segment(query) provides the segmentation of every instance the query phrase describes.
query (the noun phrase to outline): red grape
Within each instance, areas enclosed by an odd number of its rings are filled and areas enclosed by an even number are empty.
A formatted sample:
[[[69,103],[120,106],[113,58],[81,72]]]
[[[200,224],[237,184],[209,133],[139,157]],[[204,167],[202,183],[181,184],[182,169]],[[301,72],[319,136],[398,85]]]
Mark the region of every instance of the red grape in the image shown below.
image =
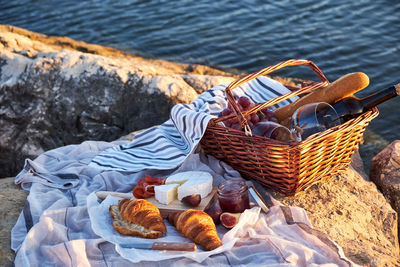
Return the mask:
[[[253,124],[257,124],[260,120],[259,116],[255,113],[251,114],[251,121]]]
[[[274,115],[274,112],[267,107],[256,113],[249,114],[245,117],[247,121],[250,128],[252,129],[259,124],[266,121],[270,121],[277,122],[277,120]],[[238,106],[240,112],[248,111],[255,107],[255,104],[251,102],[249,98],[245,96],[238,97],[240,98],[235,97],[236,102]],[[244,131],[240,125],[237,121],[236,116],[235,118],[224,121],[223,122],[226,127],[231,127],[232,129]],[[230,115],[234,113],[231,103],[228,103],[228,107],[221,111],[218,115],[218,117],[222,117]]]
[[[269,118],[274,117],[274,112],[270,110],[267,110],[264,114]]]
[[[276,117],[272,117],[268,119],[270,120],[269,121],[275,122],[279,122],[278,121]]]
[[[265,114],[268,112],[268,107],[261,109],[261,112]]]
[[[238,130],[242,130],[242,129],[239,123],[233,123],[231,126],[232,129]]]
[[[228,108],[226,108],[220,113],[222,116],[226,116],[229,115],[233,112],[232,109]]]
[[[263,121],[267,120],[267,119],[264,113],[259,113],[257,114],[259,118],[259,121]]]
[[[223,122],[226,127],[231,127],[232,125],[232,124],[231,120],[227,120]]]
[[[238,102],[237,100],[238,104],[244,108],[247,108],[251,103],[250,99],[249,98],[245,96],[241,96],[238,100]]]

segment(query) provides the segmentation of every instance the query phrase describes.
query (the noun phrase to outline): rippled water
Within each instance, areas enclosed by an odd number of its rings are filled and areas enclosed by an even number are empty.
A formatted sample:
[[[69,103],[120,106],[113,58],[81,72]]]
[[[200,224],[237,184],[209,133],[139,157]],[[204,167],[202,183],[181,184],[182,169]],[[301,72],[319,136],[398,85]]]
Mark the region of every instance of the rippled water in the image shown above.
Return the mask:
[[[34,1],[21,0],[9,1],[2,0],[0,6],[0,23],[14,25],[50,35],[68,36],[78,40],[110,46],[145,56],[161,58],[179,62],[205,64],[229,70],[234,69],[251,72],[290,58],[304,58],[314,61],[331,81],[349,72],[363,71],[371,78],[370,86],[359,95],[365,95],[372,91],[385,88],[400,81],[400,1],[353,1],[335,0],[313,1],[309,0],[297,1],[259,1],[253,0],[231,1],[224,0],[220,1],[103,1],[99,0],[85,1],[52,1],[48,0]],[[400,104],[400,96],[380,106],[380,116],[372,121],[369,128],[389,141],[400,139],[400,122],[398,111]],[[276,74],[300,77],[310,79],[315,78],[307,68],[298,67]]]

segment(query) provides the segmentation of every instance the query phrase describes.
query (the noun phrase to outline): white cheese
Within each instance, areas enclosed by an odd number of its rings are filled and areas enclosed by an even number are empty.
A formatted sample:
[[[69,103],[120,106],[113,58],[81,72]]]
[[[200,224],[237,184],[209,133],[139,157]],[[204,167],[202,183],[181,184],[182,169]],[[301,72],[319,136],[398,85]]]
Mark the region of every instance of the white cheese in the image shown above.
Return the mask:
[[[155,192],[155,199],[159,202],[163,204],[167,205],[175,199],[177,198],[177,189],[179,185],[180,184],[166,184],[164,185],[155,186],[154,188]]]
[[[180,201],[183,197],[194,194],[200,194],[202,199],[206,197],[212,190],[213,179],[211,174],[206,172],[198,171],[189,171],[187,172],[183,172],[175,174],[167,178],[165,184],[178,184],[180,185],[177,190],[177,196]]]

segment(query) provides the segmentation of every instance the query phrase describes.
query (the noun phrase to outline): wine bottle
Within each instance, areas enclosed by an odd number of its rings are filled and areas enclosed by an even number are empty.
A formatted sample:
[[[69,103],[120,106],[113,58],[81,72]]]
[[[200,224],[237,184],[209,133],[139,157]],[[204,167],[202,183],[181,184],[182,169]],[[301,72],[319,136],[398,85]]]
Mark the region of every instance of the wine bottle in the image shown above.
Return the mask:
[[[390,87],[386,89],[361,99],[354,97],[347,97],[332,105],[336,111],[339,117],[340,123],[343,123],[365,112],[378,105],[399,95],[400,93],[400,83]]]

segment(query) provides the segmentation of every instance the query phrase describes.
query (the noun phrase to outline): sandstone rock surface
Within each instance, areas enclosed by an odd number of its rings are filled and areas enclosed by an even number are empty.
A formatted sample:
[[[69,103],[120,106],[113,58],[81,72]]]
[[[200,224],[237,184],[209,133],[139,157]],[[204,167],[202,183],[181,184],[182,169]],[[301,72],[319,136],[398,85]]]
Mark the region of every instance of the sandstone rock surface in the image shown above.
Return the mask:
[[[164,122],[169,116],[169,110],[175,103],[187,103],[193,100],[203,91],[219,84],[230,83],[234,75],[205,66],[180,64],[154,59],[146,59],[124,53],[115,49],[89,44],[64,37],[51,37],[10,26],[0,25],[0,152],[0,178],[15,175],[23,166],[24,158],[34,158],[45,151],[64,145],[83,142],[85,140],[98,140],[111,141],[130,132]]]
[[[15,224],[20,214],[23,209],[28,192],[23,190],[18,186],[14,184],[14,178],[5,178],[0,180],[0,202],[1,200],[0,212],[0,266],[13,266],[13,262],[15,257],[15,253],[11,249],[11,230]]]
[[[285,205],[296,206],[304,208],[312,223],[313,227],[323,232],[342,247],[345,255],[355,263],[365,266],[400,266],[399,245],[397,226],[397,214],[377,189],[374,183],[365,180],[364,174],[360,168],[362,164],[361,160],[356,153],[352,160],[352,167],[348,168],[345,172],[325,182],[314,185],[305,192],[295,197],[281,197],[275,194],[274,196]],[[355,171],[356,168],[360,172]]]
[[[371,162],[370,173],[370,178],[377,186],[391,205],[394,210],[400,215],[400,140],[396,140],[379,153],[373,158]],[[400,232],[400,223],[398,228]]]

